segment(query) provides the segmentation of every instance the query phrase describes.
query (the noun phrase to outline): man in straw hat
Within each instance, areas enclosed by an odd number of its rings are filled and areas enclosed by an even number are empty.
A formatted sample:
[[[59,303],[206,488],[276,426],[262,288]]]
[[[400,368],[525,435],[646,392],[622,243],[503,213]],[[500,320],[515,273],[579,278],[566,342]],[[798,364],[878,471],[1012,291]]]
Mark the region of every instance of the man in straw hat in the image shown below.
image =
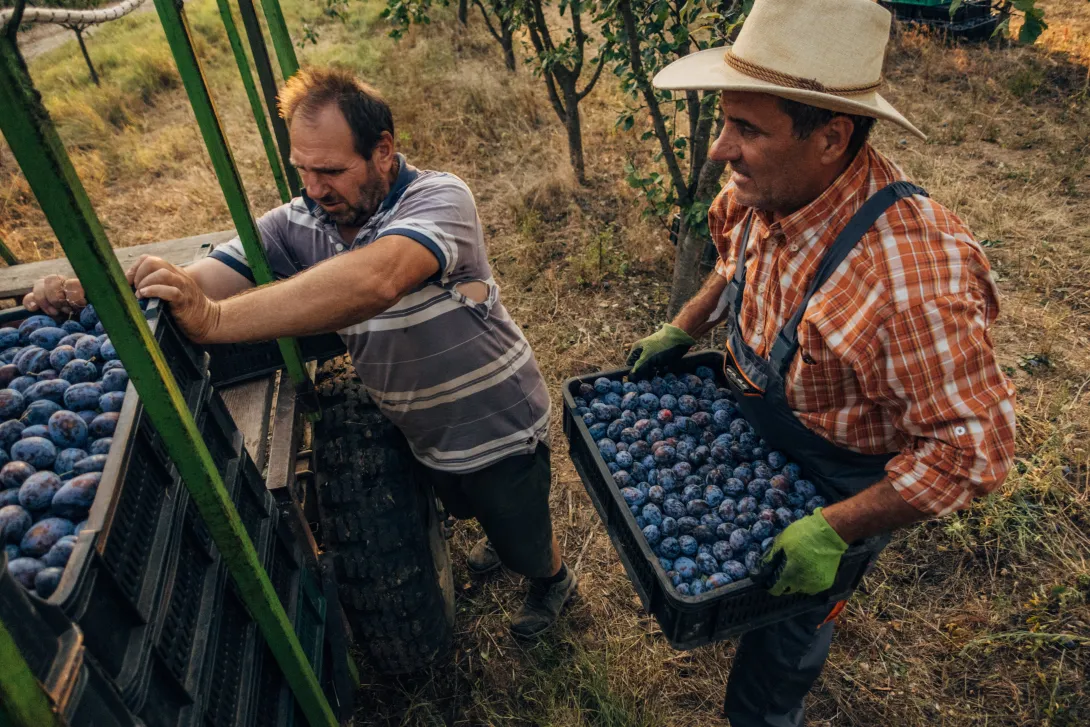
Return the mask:
[[[871,538],[881,546],[896,528],[962,508],[1000,485],[1012,461],[1015,424],[1012,387],[997,365],[988,329],[998,313],[998,296],[983,252],[959,218],[906,180],[902,171],[866,142],[875,119],[889,120],[922,138],[922,134],[878,94],[891,14],[870,0],[757,0],[734,45],[693,54],[666,67],[653,81],[661,89],[721,89],[722,132],[709,156],[731,164],[732,175],[709,212],[710,228],[720,256],[715,272],[672,323],[636,344],[629,361],[638,377],[675,363],[701,335],[723,321],[727,330],[727,378],[741,413],[772,448],[788,454],[833,502],[790,524],[776,539],[760,574],[773,595],[830,590],[847,544]],[[840,603],[749,632],[741,638],[727,690],[725,711],[735,727],[802,724],[804,698],[826,661]]]

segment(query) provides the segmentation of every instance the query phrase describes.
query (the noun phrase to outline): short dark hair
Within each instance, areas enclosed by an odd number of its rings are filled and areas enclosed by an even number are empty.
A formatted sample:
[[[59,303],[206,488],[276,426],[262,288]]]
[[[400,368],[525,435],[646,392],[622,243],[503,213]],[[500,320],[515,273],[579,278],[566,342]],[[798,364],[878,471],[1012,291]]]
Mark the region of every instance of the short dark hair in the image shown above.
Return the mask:
[[[800,140],[807,139],[817,130],[837,116],[845,116],[853,122],[853,131],[849,141],[847,151],[849,158],[853,158],[868,139],[876,119],[868,116],[856,115],[829,110],[781,97],[776,97],[780,107],[791,119],[793,135]]]
[[[292,118],[297,114],[307,117],[334,103],[340,109],[352,132],[356,151],[366,160],[370,160],[373,151],[385,131],[394,134],[394,125],[391,110],[378,91],[360,80],[347,70],[325,67],[309,67],[300,70],[289,79],[280,92],[278,102],[280,116],[290,125]]]

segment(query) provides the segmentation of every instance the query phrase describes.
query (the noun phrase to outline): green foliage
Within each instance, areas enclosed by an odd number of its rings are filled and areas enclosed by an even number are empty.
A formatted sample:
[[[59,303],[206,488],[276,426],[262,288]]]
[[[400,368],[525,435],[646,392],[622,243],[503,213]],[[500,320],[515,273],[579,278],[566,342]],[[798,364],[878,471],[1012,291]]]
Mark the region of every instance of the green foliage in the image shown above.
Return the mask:
[[[395,39],[401,39],[411,25],[427,25],[431,23],[430,15],[434,2],[443,7],[449,6],[449,0],[387,0],[387,5],[381,16],[391,24],[390,36]]]
[[[301,37],[295,44],[301,49],[308,45],[317,45],[319,37],[318,25],[325,23],[338,22],[342,24],[346,23],[348,19],[348,12],[349,0],[323,0],[318,4],[320,12],[316,18],[306,17],[302,19]]]
[[[1036,5],[1036,0],[1002,0],[998,6],[999,13],[1004,16],[994,32],[992,37],[1005,37],[1009,31],[1010,19],[1012,15],[1021,14],[1023,21],[1017,39],[1019,43],[1029,45],[1033,44],[1048,26],[1044,19],[1046,11]],[[964,0],[953,0],[950,4],[949,13],[952,20],[963,4]]]

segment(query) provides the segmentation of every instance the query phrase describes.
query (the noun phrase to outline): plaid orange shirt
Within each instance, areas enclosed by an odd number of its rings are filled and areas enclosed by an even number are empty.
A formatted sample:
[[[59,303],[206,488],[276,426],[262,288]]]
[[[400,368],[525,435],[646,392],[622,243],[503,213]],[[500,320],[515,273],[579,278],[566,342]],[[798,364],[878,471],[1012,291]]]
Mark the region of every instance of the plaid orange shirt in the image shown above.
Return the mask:
[[[1013,459],[1015,422],[1013,387],[997,364],[988,330],[998,313],[998,295],[983,251],[960,220],[941,205],[927,198],[914,197],[897,202],[871,229],[810,302],[799,328],[799,349],[786,378],[787,399],[803,425],[836,444],[863,453],[899,452],[886,466],[888,479],[905,500],[921,511],[940,515],[966,507],[972,498],[990,492],[1001,484]],[[773,224],[765,213],[756,214],[746,255],[746,288],[740,316],[741,333],[756,352],[766,358],[779,330],[800,304],[823,255],[841,229],[869,196],[904,176],[901,170],[867,144],[833,185],[809,205]],[[716,272],[731,278],[748,209],[735,202],[730,182],[710,207],[709,222],[720,256]]]

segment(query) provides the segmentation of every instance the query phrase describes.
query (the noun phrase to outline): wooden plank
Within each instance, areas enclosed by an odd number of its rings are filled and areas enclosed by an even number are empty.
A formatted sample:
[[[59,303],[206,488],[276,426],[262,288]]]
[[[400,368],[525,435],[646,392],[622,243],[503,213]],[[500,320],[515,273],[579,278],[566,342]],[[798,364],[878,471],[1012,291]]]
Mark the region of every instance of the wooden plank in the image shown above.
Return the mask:
[[[295,472],[296,456],[303,429],[303,417],[296,404],[296,393],[289,377],[281,375],[277,394],[269,456],[269,466],[267,482],[267,488],[279,497],[284,493],[288,493],[294,498],[295,494]]]
[[[243,434],[246,448],[259,470],[263,470],[268,449],[268,435],[270,427],[272,400],[275,384],[276,374],[269,375],[221,388],[219,392],[236,425]]]
[[[235,235],[234,231],[222,231],[195,236],[122,248],[115,248],[114,252],[124,270],[141,255],[146,254],[161,257],[175,264],[187,264],[207,254],[214,246],[232,239]],[[0,298],[20,297],[31,290],[37,280],[51,274],[73,276],[72,268],[65,257],[17,265],[0,269]]]

